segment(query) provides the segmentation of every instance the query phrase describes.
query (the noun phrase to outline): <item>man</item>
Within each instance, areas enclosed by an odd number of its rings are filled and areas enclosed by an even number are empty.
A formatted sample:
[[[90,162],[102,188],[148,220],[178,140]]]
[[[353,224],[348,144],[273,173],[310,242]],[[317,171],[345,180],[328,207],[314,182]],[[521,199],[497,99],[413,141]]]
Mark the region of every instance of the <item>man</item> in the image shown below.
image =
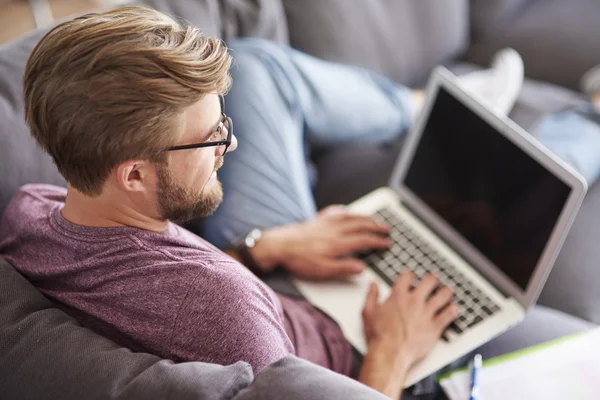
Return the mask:
[[[87,326],[121,344],[179,361],[195,360],[227,364],[244,359],[257,371],[292,352],[346,375],[352,374],[351,349],[336,324],[306,302],[276,295],[244,267],[202,239],[170,222],[211,214],[223,199],[217,174],[225,155],[238,147],[231,120],[224,113],[222,95],[229,87],[230,56],[220,41],[202,36],[196,28],[186,27],[157,12],[139,8],[127,8],[64,22],[49,32],[32,51],[24,76],[25,115],[33,136],[50,155],[68,183],[68,190],[46,185],[27,185],[19,191],[5,212],[0,227],[0,253],[45,294]],[[400,278],[389,298],[378,304],[376,290],[369,292],[364,312],[369,348],[358,377],[360,381],[390,396],[399,397],[405,372],[428,352],[457,313],[448,287],[433,293],[438,281],[429,275],[412,290],[413,277],[407,273]],[[253,260],[264,268],[280,264],[304,276],[317,278],[355,273],[363,268],[360,262],[345,255],[367,248],[386,248],[388,230],[369,218],[354,216],[336,207],[321,211],[313,220],[265,230],[252,252]]]

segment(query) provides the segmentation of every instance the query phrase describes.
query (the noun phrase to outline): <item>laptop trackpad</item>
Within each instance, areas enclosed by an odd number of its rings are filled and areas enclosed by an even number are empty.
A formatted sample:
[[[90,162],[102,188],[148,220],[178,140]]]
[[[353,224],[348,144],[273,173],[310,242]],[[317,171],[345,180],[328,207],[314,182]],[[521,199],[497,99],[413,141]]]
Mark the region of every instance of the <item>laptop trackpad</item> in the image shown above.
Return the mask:
[[[370,269],[366,269],[363,273],[357,276],[343,280],[318,282],[294,279],[294,283],[300,292],[305,296],[308,301],[325,312],[339,324],[347,340],[359,351],[364,354],[367,348],[363,330],[363,323],[361,314],[369,288],[370,282],[374,281],[379,284],[379,296],[381,302],[388,297],[391,289],[379,276]]]

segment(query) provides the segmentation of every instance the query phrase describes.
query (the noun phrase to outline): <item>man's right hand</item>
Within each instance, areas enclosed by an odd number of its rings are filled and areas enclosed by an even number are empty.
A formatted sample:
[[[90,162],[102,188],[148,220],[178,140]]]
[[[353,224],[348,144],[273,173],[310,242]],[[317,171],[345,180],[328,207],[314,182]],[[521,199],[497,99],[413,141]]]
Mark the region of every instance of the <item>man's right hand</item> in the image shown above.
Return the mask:
[[[368,349],[359,378],[360,381],[395,399],[399,399],[403,386],[404,378],[410,367],[427,355],[448,325],[457,317],[458,309],[451,301],[453,294],[449,287],[443,287],[433,293],[440,281],[429,273],[412,289],[412,284],[415,278],[413,272],[406,272],[399,275],[388,298],[383,303],[377,303],[378,293],[376,284],[372,283],[363,311],[363,320]]]

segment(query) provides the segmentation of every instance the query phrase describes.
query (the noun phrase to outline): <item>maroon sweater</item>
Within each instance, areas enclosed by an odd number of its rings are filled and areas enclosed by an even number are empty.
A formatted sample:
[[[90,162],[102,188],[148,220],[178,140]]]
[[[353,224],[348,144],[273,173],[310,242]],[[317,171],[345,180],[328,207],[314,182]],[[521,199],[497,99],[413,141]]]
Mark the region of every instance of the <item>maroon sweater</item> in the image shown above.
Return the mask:
[[[351,373],[351,353],[350,346],[335,323],[305,301],[277,295],[239,263],[194,234],[172,223],[165,232],[158,233],[131,227],[96,228],[72,224],[60,215],[67,190],[49,185],[25,185],[15,196],[7,208],[0,224],[0,254],[47,296],[86,326],[119,343],[138,351],[145,351],[177,361],[201,361],[226,365],[242,360],[251,364],[255,372],[290,353],[346,375]]]

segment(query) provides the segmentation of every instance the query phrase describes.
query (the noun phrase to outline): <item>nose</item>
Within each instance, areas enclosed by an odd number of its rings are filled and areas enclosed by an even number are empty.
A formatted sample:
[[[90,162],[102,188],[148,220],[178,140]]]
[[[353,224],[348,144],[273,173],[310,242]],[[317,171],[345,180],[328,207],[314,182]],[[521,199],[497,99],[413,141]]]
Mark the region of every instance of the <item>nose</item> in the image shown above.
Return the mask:
[[[232,152],[233,151],[237,148],[238,144],[238,142],[236,137],[233,133],[231,139],[231,145],[228,147],[227,152],[228,153]]]

